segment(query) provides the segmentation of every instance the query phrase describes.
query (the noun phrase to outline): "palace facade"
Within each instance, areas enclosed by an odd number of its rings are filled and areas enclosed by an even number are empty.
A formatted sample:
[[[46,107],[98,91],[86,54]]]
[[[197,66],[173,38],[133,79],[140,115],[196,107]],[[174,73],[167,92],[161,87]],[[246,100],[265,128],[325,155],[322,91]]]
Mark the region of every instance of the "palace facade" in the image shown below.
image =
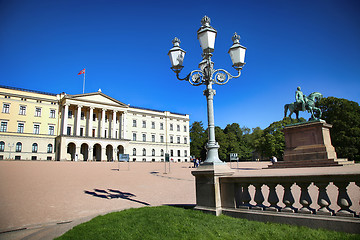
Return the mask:
[[[130,161],[165,161],[165,153],[169,153],[171,160],[179,162],[190,161],[189,115],[130,106],[108,96],[100,91],[75,95],[47,93],[4,86],[0,86],[0,102],[2,109],[0,116],[1,127],[0,132],[0,159],[33,160],[102,161],[119,161],[119,154],[130,154]]]

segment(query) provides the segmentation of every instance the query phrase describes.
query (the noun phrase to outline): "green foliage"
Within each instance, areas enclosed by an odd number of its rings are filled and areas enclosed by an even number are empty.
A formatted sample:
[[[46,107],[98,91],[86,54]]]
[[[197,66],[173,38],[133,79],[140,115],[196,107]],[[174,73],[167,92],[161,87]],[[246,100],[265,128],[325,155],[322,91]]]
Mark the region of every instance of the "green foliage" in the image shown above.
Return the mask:
[[[280,160],[282,160],[285,146],[285,140],[283,130],[285,126],[290,124],[299,122],[299,121],[295,120],[291,121],[290,117],[287,117],[280,121],[274,122],[271,125],[262,131],[264,132],[257,131],[257,135],[258,134],[254,141],[254,146],[256,150],[260,153],[262,157],[269,158],[272,156],[276,156]],[[300,117],[300,122],[306,121]],[[259,134],[261,134],[259,138]]]
[[[252,160],[252,153],[255,148],[254,142],[257,137],[261,135],[262,131],[259,127],[255,128],[251,131],[251,129],[246,127],[241,127],[236,123],[226,125],[224,130],[219,127],[215,127],[215,134],[216,140],[220,146],[219,151],[219,158],[224,161],[229,161],[229,153],[238,153],[239,159],[242,160]],[[190,126],[191,148],[191,155],[200,158],[204,160],[206,157],[206,150],[204,146],[207,142],[208,130],[204,130],[202,122],[195,122]]]
[[[302,227],[288,225],[284,224],[266,223],[244,220],[246,219],[232,218],[224,215],[218,217],[198,211],[184,209],[165,206],[159,207],[147,207],[135,209],[130,209],[97,217],[88,222],[78,225],[57,239],[85,239],[89,240],[110,239],[193,239],[249,239],[255,240],[260,239],[297,239],[301,240],[306,239],[359,239],[359,235]]]
[[[207,140],[207,135],[203,127],[203,123],[201,121],[199,122],[194,122],[190,127],[190,138],[191,142],[190,143],[190,151],[191,155],[196,157],[199,158],[205,159],[206,152],[205,151],[204,147]]]
[[[338,157],[347,158],[350,160],[360,161],[360,107],[358,103],[344,99],[332,97],[328,97],[320,100],[317,107],[320,107],[323,113],[321,118],[327,122],[333,125],[332,129],[330,130],[332,143],[336,150]]]

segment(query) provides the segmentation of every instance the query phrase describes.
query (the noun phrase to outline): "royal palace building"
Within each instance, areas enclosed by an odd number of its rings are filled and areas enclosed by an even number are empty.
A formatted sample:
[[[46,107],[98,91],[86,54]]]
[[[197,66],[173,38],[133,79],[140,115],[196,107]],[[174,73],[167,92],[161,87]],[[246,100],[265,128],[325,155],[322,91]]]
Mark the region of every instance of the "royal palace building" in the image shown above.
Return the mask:
[[[2,109],[0,116],[1,125],[0,134],[0,159],[31,160],[89,161],[119,161],[119,154],[129,154],[131,161],[164,161],[166,152],[172,161],[181,162],[188,161],[190,156],[189,115],[130,106],[108,96],[100,91],[96,92],[74,95],[49,93],[4,86],[0,86],[0,102]]]

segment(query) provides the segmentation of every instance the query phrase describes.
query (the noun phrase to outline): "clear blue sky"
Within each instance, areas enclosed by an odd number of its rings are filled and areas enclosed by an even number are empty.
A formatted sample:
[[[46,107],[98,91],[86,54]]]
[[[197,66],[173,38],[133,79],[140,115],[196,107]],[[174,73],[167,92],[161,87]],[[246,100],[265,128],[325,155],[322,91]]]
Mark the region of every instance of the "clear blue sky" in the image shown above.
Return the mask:
[[[215,115],[215,124],[223,128],[230,123],[238,123],[242,126],[266,128],[270,123],[283,119],[283,105],[294,101],[295,88],[300,85],[305,95],[315,91],[320,92],[326,97],[331,96],[360,102],[360,0],[345,0],[259,1],[206,1],[206,5],[199,1],[153,1],[89,0],[85,1],[67,0],[56,1],[16,0],[0,0],[0,84],[10,86],[55,93],[82,94],[83,75],[77,75],[80,70],[86,68],[86,92],[94,92],[101,88],[104,93],[127,104],[156,109],[190,114],[191,121],[203,121],[207,126],[206,99],[203,95],[204,86],[195,87],[184,81],[178,81],[170,68],[170,62],[167,54],[172,45],[171,41],[175,36],[181,39],[181,46],[186,52],[182,77],[197,67],[201,59],[201,51],[196,32],[201,25],[200,20],[205,14],[211,18],[211,24],[218,32],[213,60],[216,68],[223,68],[235,74],[230,58],[227,52],[232,43],[231,38],[235,30],[241,37],[241,44],[247,47],[246,64],[240,78],[231,80],[225,86],[215,86],[217,93],[214,99]],[[309,117],[305,112],[302,117]]]

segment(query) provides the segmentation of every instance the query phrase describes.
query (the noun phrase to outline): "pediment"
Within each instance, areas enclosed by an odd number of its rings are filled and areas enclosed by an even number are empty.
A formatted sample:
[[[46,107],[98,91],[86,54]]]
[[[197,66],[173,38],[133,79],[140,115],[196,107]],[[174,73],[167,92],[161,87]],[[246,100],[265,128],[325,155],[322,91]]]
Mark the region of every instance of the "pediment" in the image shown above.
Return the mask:
[[[128,107],[128,105],[121,102],[115,99],[110,97],[105,94],[100,92],[95,92],[97,93],[90,93],[74,95],[68,95],[67,94],[66,99],[78,102],[89,103],[93,103],[103,105],[108,105],[122,107]]]

